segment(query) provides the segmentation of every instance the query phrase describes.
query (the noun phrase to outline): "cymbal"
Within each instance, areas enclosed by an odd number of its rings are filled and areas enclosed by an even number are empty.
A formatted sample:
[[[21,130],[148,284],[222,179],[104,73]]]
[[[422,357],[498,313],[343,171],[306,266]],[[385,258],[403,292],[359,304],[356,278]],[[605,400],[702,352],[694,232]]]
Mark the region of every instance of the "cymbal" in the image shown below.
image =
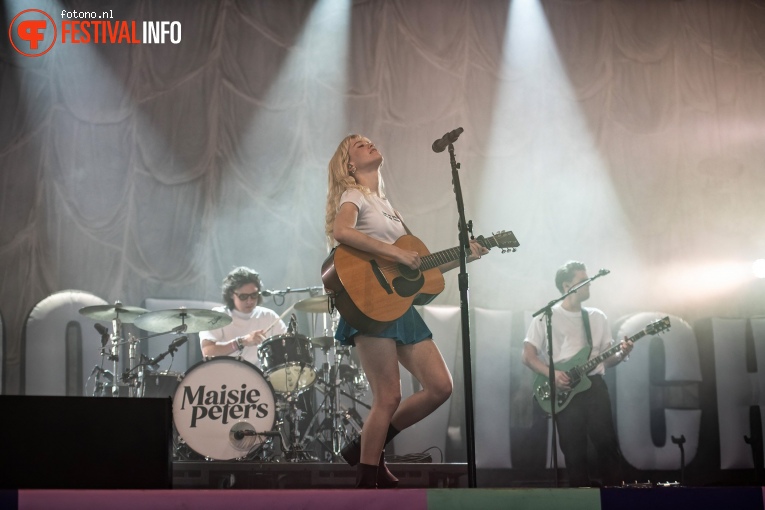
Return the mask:
[[[330,336],[322,336],[318,337],[314,337],[309,339],[314,347],[319,347],[325,349],[330,348],[334,346],[334,338]]]
[[[311,313],[329,313],[329,295],[322,295],[320,296],[316,296],[304,299],[298,302],[294,306],[295,310]]]
[[[179,309],[160,310],[146,313],[135,320],[135,325],[144,330],[158,333],[170,331],[177,327],[185,324],[188,327],[182,332],[193,333],[208,330],[218,329],[232,322],[232,318],[227,314],[211,310],[179,308]]]
[[[148,312],[148,310],[142,308],[122,305],[120,302],[114,305],[97,305],[80,308],[79,313],[89,318],[100,321],[110,321],[119,318],[124,323],[132,323],[140,316]]]

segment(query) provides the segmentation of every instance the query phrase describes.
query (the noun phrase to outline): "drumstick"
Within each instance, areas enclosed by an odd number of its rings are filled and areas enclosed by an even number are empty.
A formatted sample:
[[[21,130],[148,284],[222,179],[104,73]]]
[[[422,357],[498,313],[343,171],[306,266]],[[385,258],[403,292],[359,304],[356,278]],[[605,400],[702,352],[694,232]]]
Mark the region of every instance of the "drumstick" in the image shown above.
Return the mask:
[[[294,308],[295,304],[294,303],[288,307],[277,320],[272,323],[269,327],[262,331],[267,332],[270,330],[279,322]]]

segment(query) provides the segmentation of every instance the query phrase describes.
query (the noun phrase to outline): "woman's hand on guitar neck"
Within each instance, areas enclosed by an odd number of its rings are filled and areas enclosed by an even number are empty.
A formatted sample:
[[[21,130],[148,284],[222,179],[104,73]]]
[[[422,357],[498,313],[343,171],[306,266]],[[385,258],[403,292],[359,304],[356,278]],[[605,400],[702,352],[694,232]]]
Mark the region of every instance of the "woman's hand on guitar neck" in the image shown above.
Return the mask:
[[[483,255],[489,252],[489,249],[481,245],[475,240],[471,238],[470,243],[471,254],[467,257],[467,262],[471,262],[474,260],[480,259],[482,255]]]

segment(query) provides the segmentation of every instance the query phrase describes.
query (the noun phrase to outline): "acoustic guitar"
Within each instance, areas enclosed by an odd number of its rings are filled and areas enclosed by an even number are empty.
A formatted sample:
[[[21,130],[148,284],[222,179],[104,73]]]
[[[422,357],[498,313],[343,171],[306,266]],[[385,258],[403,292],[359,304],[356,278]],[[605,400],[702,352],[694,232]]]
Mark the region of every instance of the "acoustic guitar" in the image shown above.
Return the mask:
[[[414,270],[405,265],[341,244],[334,249],[322,265],[322,280],[328,295],[344,319],[355,328],[361,331],[372,333],[381,331],[404,314],[412,304],[422,305],[429,302],[444,289],[444,278],[438,266],[459,259],[459,246],[431,254],[422,241],[412,235],[403,235],[393,244],[401,249],[415,251],[420,255],[421,267]],[[488,249],[495,247],[501,248],[503,253],[514,250],[520,245],[512,232],[501,231],[488,238],[480,236],[474,240]]]
[[[556,390],[556,413],[566,408],[574,396],[590,388],[592,383],[586,375],[599,364],[618,352],[621,348],[621,341],[595,358],[588,360],[591,349],[590,345],[579,351],[575,356],[565,362],[555,363],[555,369],[565,371],[571,381],[571,390]],[[541,408],[548,413],[552,411],[550,387],[548,377],[537,373],[533,383],[534,396]],[[670,317],[665,317],[651,323],[643,330],[628,339],[630,341],[635,342],[646,335],[655,335],[670,328]]]

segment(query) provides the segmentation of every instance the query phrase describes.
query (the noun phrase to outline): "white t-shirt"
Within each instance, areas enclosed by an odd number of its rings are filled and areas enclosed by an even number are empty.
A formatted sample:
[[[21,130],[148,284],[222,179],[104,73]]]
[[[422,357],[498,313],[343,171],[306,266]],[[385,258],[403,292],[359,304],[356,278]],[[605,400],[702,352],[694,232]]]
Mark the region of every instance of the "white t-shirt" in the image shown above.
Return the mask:
[[[566,311],[559,302],[552,309],[552,326],[553,352],[555,363],[565,362],[570,359],[588,344],[581,313]],[[588,312],[592,339],[592,348],[589,359],[594,358],[612,346],[613,342],[609,329],[606,315],[598,309],[582,307]],[[546,329],[546,322],[543,314],[533,319],[524,341],[536,347],[540,358],[544,363],[548,364]],[[603,362],[590,372],[591,375],[604,374],[605,370]]]
[[[274,324],[272,328],[266,332],[267,338],[285,333],[287,328],[276,312],[267,308],[256,306],[251,314],[245,314],[236,310],[230,310],[226,307],[222,306],[213,308],[213,310],[230,315],[233,319],[231,323],[219,329],[199,332],[200,348],[204,340],[212,341],[218,344],[225,344],[230,342],[238,336],[245,336],[255,330],[265,329]],[[258,357],[258,346],[246,346],[241,353],[243,359],[255,365],[260,368],[260,361]],[[227,355],[233,357],[240,356],[237,350]]]
[[[366,195],[358,189],[348,189],[341,195],[339,207],[346,202],[354,203],[359,211],[355,229],[376,239],[390,244],[394,243],[398,238],[406,234],[405,228],[388,201],[374,194]]]

